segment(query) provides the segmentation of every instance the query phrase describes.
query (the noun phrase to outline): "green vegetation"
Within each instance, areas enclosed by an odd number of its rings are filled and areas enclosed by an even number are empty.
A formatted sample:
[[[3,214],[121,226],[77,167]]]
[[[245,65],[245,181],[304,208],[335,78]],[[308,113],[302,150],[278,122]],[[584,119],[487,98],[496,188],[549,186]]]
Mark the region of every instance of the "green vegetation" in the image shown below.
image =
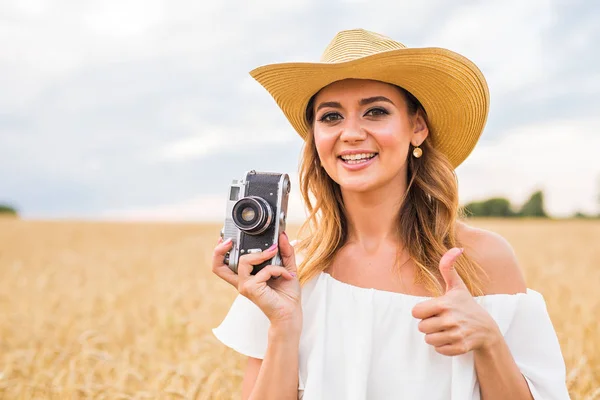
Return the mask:
[[[579,211],[578,211],[574,213],[571,218],[578,219],[595,219],[600,218],[600,214],[596,215],[593,215],[589,214]]]
[[[4,216],[8,215],[13,216],[18,216],[18,212],[17,211],[14,207],[4,204],[0,204],[0,216]]]
[[[463,208],[468,216],[479,217],[512,217],[517,214],[512,209],[510,202],[504,198],[492,198],[487,200],[469,203]]]
[[[547,218],[548,216],[544,208],[544,204],[543,195],[542,191],[538,191],[533,193],[527,202],[524,204],[519,212],[519,216],[526,217],[536,217]]]
[[[516,211],[508,199],[499,197],[489,199],[475,202],[468,203],[464,208],[465,214],[469,217],[526,217],[547,218],[549,217],[544,208],[544,197],[542,191],[536,191],[531,196],[524,204],[520,210]]]

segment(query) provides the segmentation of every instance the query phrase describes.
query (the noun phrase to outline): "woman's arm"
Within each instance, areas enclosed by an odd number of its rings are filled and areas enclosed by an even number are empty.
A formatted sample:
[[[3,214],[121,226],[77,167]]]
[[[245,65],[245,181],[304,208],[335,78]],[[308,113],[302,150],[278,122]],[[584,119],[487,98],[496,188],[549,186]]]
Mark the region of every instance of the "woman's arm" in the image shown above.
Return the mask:
[[[301,325],[295,323],[284,325],[271,325],[269,329],[267,350],[255,383],[248,400],[282,400],[291,399],[296,400],[298,397],[298,381],[299,345],[301,329]]]
[[[528,384],[515,362],[509,349],[506,343],[500,335],[500,338],[485,348],[478,349],[474,351],[475,367],[480,388],[481,400],[521,399],[533,400]]]
[[[517,365],[507,344],[499,330],[496,335],[492,336],[486,345],[474,351],[475,367],[480,388],[480,392],[482,400],[511,399],[533,399],[528,384]],[[472,229],[465,244],[470,256],[484,268],[489,277],[485,290],[486,294],[499,293],[513,294],[514,293],[526,293],[526,283],[515,254],[509,243],[501,236],[486,230]]]

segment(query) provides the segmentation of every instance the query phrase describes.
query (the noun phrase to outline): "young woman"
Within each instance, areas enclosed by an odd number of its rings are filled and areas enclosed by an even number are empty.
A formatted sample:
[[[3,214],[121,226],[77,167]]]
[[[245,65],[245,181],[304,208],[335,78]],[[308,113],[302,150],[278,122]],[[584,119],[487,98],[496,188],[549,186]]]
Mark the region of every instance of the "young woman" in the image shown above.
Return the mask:
[[[463,56],[442,48],[409,48],[384,36],[364,30],[340,31],[324,52],[320,63],[288,63],[262,66],[251,73],[269,91],[305,143],[300,170],[301,191],[309,212],[296,252],[284,232],[276,245],[261,253],[241,256],[237,276],[222,261],[232,241],[220,242],[214,250],[213,272],[234,286],[240,292],[222,324],[212,331],[220,341],[249,357],[242,390],[244,399],[461,399],[567,399],[564,359],[541,293],[528,289],[510,245],[499,235],[460,223],[457,185],[454,170],[473,149],[486,123],[489,101],[488,87],[479,69]],[[280,252],[284,266],[268,266],[252,276],[252,268]]]

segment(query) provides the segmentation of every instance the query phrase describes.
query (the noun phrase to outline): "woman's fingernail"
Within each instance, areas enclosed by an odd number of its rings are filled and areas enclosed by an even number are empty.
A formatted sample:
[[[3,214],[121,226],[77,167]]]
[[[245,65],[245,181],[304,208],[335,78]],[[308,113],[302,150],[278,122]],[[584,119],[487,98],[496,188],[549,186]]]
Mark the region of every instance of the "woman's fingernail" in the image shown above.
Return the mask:
[[[223,238],[221,237],[219,237],[217,244],[220,244],[223,240]]]
[[[291,272],[290,275],[295,278],[297,275],[295,272]]]
[[[221,244],[230,244],[228,243],[232,241],[232,240],[231,236],[230,238],[228,238]]]
[[[272,251],[277,248],[277,244],[278,246],[277,242],[273,243],[266,251]]]

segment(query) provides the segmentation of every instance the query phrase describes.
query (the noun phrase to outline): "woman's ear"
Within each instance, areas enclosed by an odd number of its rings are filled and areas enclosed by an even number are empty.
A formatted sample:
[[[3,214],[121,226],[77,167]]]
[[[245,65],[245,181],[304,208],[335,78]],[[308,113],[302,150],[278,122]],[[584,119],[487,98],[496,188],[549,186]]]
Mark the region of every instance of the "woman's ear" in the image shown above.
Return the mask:
[[[420,110],[419,110],[414,117],[413,124],[413,136],[411,141],[414,146],[418,146],[428,137],[429,131],[426,121],[422,114]]]

